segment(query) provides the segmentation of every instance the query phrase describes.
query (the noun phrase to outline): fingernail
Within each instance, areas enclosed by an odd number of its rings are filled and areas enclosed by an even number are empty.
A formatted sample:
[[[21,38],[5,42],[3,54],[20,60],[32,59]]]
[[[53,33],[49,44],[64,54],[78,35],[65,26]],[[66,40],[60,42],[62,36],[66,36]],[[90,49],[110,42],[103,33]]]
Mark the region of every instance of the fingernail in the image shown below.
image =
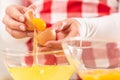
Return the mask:
[[[19,16],[19,20],[22,22],[24,22],[24,16]]]
[[[26,29],[24,25],[20,25],[20,30],[25,31]]]

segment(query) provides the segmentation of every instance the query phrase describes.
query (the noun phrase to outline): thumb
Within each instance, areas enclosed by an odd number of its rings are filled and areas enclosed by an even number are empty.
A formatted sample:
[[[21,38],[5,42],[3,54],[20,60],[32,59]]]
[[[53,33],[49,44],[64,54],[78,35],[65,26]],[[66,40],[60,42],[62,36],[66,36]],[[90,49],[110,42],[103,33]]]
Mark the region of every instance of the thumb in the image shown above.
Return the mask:
[[[52,24],[52,28],[56,30],[57,31],[61,31],[63,29],[64,25],[63,21],[60,21],[56,22],[53,26]]]
[[[68,19],[66,19],[62,21],[59,21],[52,26],[52,28],[53,28],[58,31],[64,31],[65,30],[71,25],[71,21]]]
[[[33,4],[31,5],[27,8],[28,9],[26,10],[31,9],[35,11],[37,9],[36,5]]]

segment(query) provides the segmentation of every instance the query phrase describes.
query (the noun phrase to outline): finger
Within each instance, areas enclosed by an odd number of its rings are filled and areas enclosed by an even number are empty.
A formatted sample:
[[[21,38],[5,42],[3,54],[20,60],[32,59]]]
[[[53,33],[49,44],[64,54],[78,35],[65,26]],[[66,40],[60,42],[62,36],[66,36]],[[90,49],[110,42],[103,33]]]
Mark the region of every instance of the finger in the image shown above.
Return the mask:
[[[43,52],[47,51],[51,51],[60,50],[62,49],[56,49],[48,47],[42,47],[38,50],[41,52],[45,51]]]
[[[27,10],[31,9],[35,11],[37,9],[36,5],[33,4],[31,5],[27,8]]]
[[[27,33],[22,31],[13,30],[7,27],[6,26],[6,31],[10,34],[15,38],[20,39],[18,38],[23,38],[27,37]]]
[[[7,7],[6,12],[7,15],[8,13],[10,17],[18,21],[24,22],[25,19],[23,13],[24,15],[24,12],[26,8],[22,6],[15,5]]]
[[[62,26],[63,26],[62,21],[59,21],[53,25],[52,24],[52,28],[56,30],[56,31],[60,31]]]
[[[75,37],[75,36],[79,36],[80,34],[79,29],[80,31],[80,23],[77,21],[73,19],[69,19],[65,21],[68,21],[69,25],[68,24],[68,28],[65,32],[64,30],[64,34],[66,34],[66,38]]]
[[[46,42],[44,46],[55,49],[62,49],[61,42],[61,40],[57,41],[50,41]]]
[[[8,27],[11,29],[24,31],[26,30],[26,26],[22,23],[20,22],[18,22],[14,20],[8,16],[6,15],[3,19],[3,23]]]
[[[67,19],[62,22],[61,31],[65,31],[69,29],[70,29],[71,24],[72,24],[71,20]]]
[[[24,14],[25,18],[26,18],[27,15],[28,17],[29,12],[32,12],[32,15],[34,15],[33,18],[35,16],[36,12],[35,14],[36,6],[34,5],[30,5],[32,6],[29,6],[26,10]]]
[[[72,23],[70,19],[66,19],[62,21],[59,21],[52,26],[54,28],[59,31],[63,31],[67,29],[68,29],[71,24]]]
[[[46,47],[42,47],[37,50],[39,51],[46,51]]]
[[[51,51],[53,49],[51,48],[46,47],[42,47],[38,50],[41,52],[42,52],[45,51],[43,52],[47,51]]]
[[[65,38],[69,38],[73,37],[78,36],[78,32],[75,31],[71,31]]]
[[[60,40],[65,38],[66,34],[61,33],[63,32],[60,32],[56,33],[56,40]]]
[[[77,36],[81,35],[79,33],[79,29],[77,25],[73,23],[70,27],[70,30],[67,36],[65,37],[68,38]]]

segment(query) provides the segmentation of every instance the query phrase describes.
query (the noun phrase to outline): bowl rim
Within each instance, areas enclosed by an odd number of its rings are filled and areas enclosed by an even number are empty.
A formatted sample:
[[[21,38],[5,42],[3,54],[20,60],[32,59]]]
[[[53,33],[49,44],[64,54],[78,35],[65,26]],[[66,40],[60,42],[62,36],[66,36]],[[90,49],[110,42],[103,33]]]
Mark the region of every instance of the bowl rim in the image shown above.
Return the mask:
[[[38,51],[38,52],[34,54],[34,52],[32,51],[24,50],[20,50],[16,49],[18,50],[7,48],[2,49],[4,48],[0,48],[0,53],[3,54],[13,56],[32,56],[37,55],[50,54],[57,54],[59,52],[64,52],[64,50],[60,49],[62,50],[58,50],[46,51],[41,51],[43,52]]]
[[[62,41],[62,45],[65,49],[64,45],[69,45],[65,42],[69,41],[72,42],[70,41],[81,40],[80,42],[81,44],[83,40],[84,41],[92,43],[99,43],[100,42],[105,44],[108,43],[118,43],[116,44],[120,45],[120,41],[109,41],[101,39],[97,39],[89,38],[83,38],[79,36],[74,37],[68,38],[67,38],[63,40]],[[93,45],[88,45],[90,46],[78,46],[80,47],[73,46],[76,48],[83,48],[81,49],[86,48],[90,48],[91,47],[92,49]],[[119,47],[120,49],[120,46],[116,46]],[[96,45],[96,47],[97,47],[97,46]],[[99,47],[99,46],[98,45],[98,47]]]
[[[66,38],[62,40],[64,42],[70,40],[80,40],[85,41],[83,40],[88,41],[95,42],[93,41],[100,42],[107,42],[105,43],[111,42],[115,42],[120,43],[120,41],[110,40],[99,39],[89,38],[83,38],[79,36],[75,36],[77,37]]]

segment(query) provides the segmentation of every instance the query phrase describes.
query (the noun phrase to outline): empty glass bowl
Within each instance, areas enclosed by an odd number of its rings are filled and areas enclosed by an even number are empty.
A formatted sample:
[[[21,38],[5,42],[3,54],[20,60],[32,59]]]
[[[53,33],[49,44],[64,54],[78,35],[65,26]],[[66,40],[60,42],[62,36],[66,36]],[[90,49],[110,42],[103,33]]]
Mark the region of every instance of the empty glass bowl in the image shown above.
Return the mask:
[[[65,39],[62,44],[63,46],[64,51],[67,58],[71,65],[73,65],[75,67],[76,71],[82,80],[120,80],[120,42],[111,42],[100,40],[87,39],[83,39],[79,37],[75,37],[73,38]]]
[[[37,54],[32,52],[19,50],[3,49],[5,50],[1,50],[2,52],[5,64],[9,72],[13,78],[15,80],[69,80],[74,71],[74,67],[69,64],[64,54],[63,50],[58,50],[43,52],[38,52]]]

